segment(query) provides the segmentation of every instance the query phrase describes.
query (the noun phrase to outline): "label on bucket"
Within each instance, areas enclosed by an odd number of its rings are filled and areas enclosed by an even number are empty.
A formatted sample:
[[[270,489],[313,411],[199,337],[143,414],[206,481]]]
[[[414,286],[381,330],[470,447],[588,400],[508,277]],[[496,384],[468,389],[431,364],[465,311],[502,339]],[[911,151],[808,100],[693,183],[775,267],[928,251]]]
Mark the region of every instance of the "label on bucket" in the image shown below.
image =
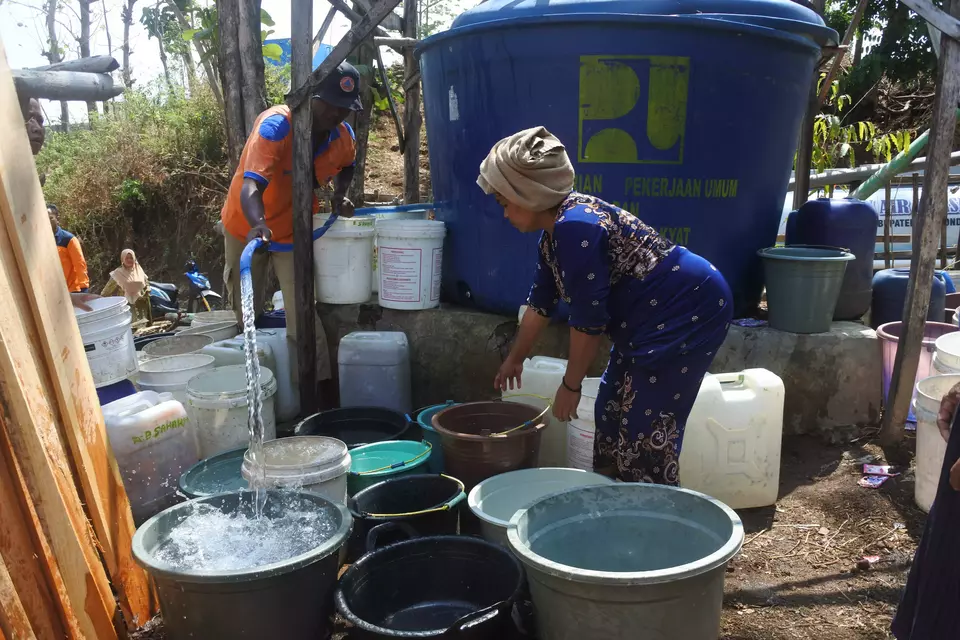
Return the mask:
[[[416,248],[407,249],[382,247],[378,251],[378,258],[381,282],[380,295],[383,300],[395,302],[421,302],[421,273],[422,249]]]
[[[443,252],[442,247],[433,249],[433,264],[431,294],[430,301],[438,301],[440,297]]]

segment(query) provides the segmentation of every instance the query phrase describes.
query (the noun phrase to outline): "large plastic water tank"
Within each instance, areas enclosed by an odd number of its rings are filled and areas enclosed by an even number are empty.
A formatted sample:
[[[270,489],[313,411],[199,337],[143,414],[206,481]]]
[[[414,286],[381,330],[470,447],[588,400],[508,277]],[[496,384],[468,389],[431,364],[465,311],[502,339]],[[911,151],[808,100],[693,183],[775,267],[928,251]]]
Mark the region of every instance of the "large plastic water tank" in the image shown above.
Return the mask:
[[[855,259],[847,265],[834,316],[835,320],[857,320],[866,313],[871,304],[874,256],[878,219],[878,214],[869,203],[852,198],[839,199],[819,198],[805,203],[797,210],[789,214],[786,227],[786,245],[824,245],[844,248],[854,254]]]
[[[448,243],[442,272],[445,298],[512,315],[527,295],[536,260],[536,234],[521,235],[504,219],[502,209],[476,186],[478,166],[496,140],[525,128],[542,124],[563,141],[577,170],[577,189],[603,198],[633,212],[669,238],[710,259],[728,279],[740,311],[758,303],[762,284],[757,249],[774,244],[799,129],[822,44],[837,38],[814,11],[788,0],[490,0],[458,16],[451,29],[428,39],[419,47],[437,218],[448,224]]]
[[[876,273],[872,282],[873,287],[871,315],[871,326],[875,329],[884,324],[892,322],[902,321],[906,301],[910,270],[906,268],[894,268],[882,270]],[[930,300],[927,317],[927,321],[940,322],[944,321],[946,289],[945,281],[942,275],[935,273],[931,279],[931,289]]]

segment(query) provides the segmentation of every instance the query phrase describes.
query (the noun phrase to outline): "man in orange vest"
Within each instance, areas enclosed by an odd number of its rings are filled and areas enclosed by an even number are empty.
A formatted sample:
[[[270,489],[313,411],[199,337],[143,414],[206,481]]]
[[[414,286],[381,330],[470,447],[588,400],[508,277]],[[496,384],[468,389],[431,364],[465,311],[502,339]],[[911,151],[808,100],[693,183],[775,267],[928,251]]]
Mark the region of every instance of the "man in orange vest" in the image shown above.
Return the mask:
[[[293,242],[292,171],[293,136],[290,107],[278,105],[266,110],[258,117],[246,142],[221,213],[225,242],[225,266],[224,277],[230,302],[239,324],[241,317],[239,260],[245,245],[254,238],[288,244]],[[343,62],[315,91],[311,99],[313,163],[315,186],[326,184],[336,176],[332,207],[342,216],[351,217],[355,206],[344,196],[354,174],[355,138],[353,130],[344,120],[350,113],[361,109],[358,71],[351,65]],[[297,317],[293,252],[289,252],[255,253],[251,264],[255,313],[263,308],[268,263],[272,264],[283,294],[290,352],[296,356]],[[323,382],[331,377],[330,359],[323,327],[314,313],[317,340],[316,379]],[[298,379],[296,357],[291,359],[294,378]],[[318,202],[314,197],[314,212],[318,211]]]
[[[47,210],[58,251],[61,264],[68,288],[71,293],[87,293],[89,286],[89,280],[86,263],[79,240],[71,233],[61,228],[59,224],[59,213],[55,204],[47,204]]]

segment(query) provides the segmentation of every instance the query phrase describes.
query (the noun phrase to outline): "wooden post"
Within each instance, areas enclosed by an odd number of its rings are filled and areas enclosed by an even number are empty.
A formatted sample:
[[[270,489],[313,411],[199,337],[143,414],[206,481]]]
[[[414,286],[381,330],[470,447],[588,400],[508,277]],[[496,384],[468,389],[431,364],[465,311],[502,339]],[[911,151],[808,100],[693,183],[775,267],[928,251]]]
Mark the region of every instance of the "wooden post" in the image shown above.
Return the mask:
[[[231,173],[236,168],[246,139],[242,89],[242,65],[239,44],[239,10],[240,0],[220,0],[218,4],[219,54],[221,81],[225,103],[225,122]]]
[[[885,268],[890,268],[892,265],[892,253],[891,228],[892,224],[891,201],[891,186],[889,182],[885,186],[884,209],[884,258]]]
[[[832,83],[846,54],[847,48],[860,23],[861,19],[869,0],[859,0],[847,30],[844,35],[840,45],[840,49],[836,54],[822,84],[818,98],[818,107],[823,105],[826,98],[829,94]]]
[[[420,108],[421,98],[419,81],[413,82],[414,77],[420,74],[419,65],[412,48],[404,48],[404,87],[405,91],[404,112],[404,203],[411,204],[420,202],[420,135],[422,123]],[[414,39],[418,38],[418,13],[417,0],[404,0],[404,36]]]
[[[312,237],[313,189],[314,181],[312,151],[312,127],[311,100],[307,99],[293,107],[293,190],[294,248],[297,324],[297,343],[301,408],[305,416],[315,412],[318,407],[315,361],[317,348],[314,295],[314,249]],[[308,81],[312,70],[312,27],[313,9],[312,2],[291,0],[291,67],[293,87],[304,87]]]
[[[244,130],[244,142],[252,130],[257,117],[267,108],[264,80],[264,61],[261,42],[261,0],[239,0],[237,5],[238,17],[238,41],[241,66],[241,94],[243,98]]]
[[[948,187],[949,164],[956,122],[954,114],[960,92],[960,45],[947,30],[942,29],[941,48],[928,152],[928,162],[919,214],[916,218],[913,236],[913,250],[904,319],[880,435],[881,444],[888,447],[896,446],[902,441],[917,370],[930,298],[930,283],[932,279],[938,236],[947,213],[947,199],[944,195]],[[953,0],[949,5],[949,14],[955,18],[960,16],[960,0]]]

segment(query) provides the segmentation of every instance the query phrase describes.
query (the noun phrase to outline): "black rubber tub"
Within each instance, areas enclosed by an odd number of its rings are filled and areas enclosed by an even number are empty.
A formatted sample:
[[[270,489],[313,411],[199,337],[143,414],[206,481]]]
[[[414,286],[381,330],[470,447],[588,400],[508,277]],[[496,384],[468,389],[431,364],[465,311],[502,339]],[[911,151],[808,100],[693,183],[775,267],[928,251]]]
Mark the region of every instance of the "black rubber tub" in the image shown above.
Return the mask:
[[[354,518],[354,528],[348,547],[348,562],[353,562],[365,552],[367,535],[374,527],[387,522],[402,522],[410,526],[418,536],[439,535],[456,535],[459,531],[459,523],[461,508],[466,496],[463,483],[452,477],[441,475],[418,474],[389,479],[362,490],[348,500],[348,507]],[[407,539],[408,535],[394,530],[382,534],[379,539],[381,546]]]
[[[364,407],[353,407],[329,410],[315,414],[304,419],[295,427],[294,436],[327,436],[341,440],[351,449],[364,445],[384,441],[406,439],[411,440],[419,440],[419,433],[414,433],[408,420],[403,414],[386,408]]]
[[[506,549],[478,538],[463,536],[432,536],[396,543],[366,554],[345,572],[335,592],[335,604],[340,614],[354,626],[350,638],[360,640],[388,638],[444,638],[468,640],[502,640],[513,632],[512,609],[523,590],[523,572],[518,560]],[[400,527],[395,522],[374,528],[372,538],[380,527]]]

